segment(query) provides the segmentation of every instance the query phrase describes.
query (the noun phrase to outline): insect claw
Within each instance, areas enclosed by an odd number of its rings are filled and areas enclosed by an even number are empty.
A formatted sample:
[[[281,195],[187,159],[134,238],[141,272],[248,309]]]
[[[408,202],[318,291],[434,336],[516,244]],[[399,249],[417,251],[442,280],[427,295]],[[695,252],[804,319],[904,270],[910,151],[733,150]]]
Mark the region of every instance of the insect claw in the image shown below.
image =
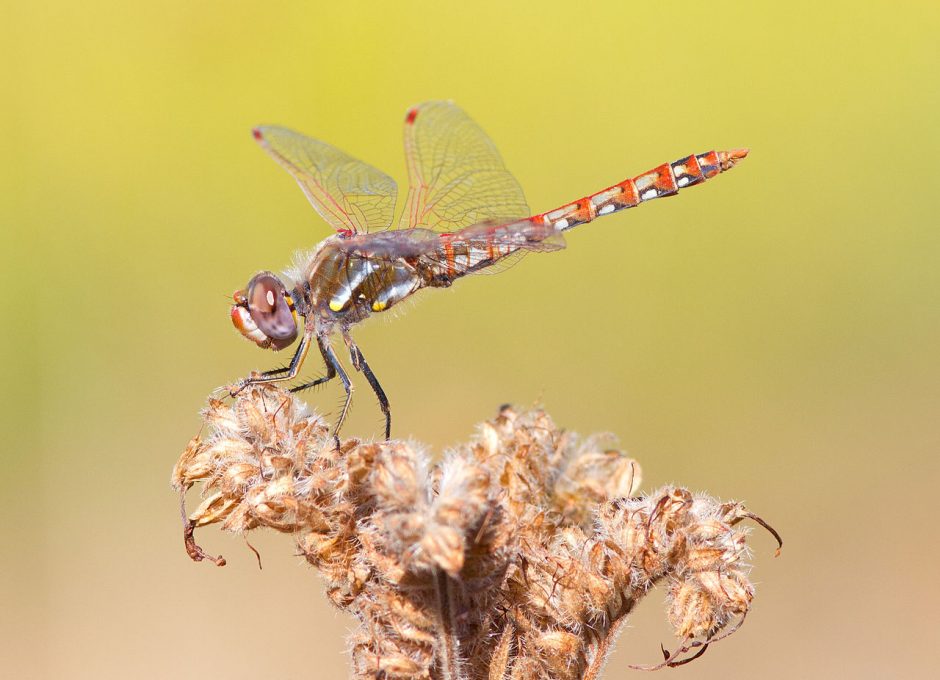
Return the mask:
[[[249,386],[251,385],[251,379],[243,379],[234,385],[228,387],[229,397],[235,398]]]

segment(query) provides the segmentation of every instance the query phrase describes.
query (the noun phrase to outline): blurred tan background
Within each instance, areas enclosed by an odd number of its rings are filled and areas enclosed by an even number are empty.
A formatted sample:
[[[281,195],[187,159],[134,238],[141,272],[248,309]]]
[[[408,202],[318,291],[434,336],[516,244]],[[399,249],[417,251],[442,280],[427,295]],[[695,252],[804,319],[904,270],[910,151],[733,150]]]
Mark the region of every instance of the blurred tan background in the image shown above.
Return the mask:
[[[456,99],[491,134],[538,212],[690,153],[746,145],[753,153],[743,165],[709,184],[569,232],[567,251],[530,257],[503,275],[461,281],[453,290],[428,292],[402,319],[370,321],[356,335],[393,403],[393,434],[426,441],[437,453],[466,437],[503,402],[542,403],[561,425],[585,433],[610,430],[643,465],[647,491],[672,481],[725,498],[742,498],[783,533],[787,544],[779,560],[763,531],[753,537],[757,601],[744,629],[693,664],[663,675],[703,678],[925,677],[936,672],[940,632],[936,506],[940,443],[940,225],[938,221],[940,7],[928,2],[650,3],[469,3],[23,3],[6,6],[0,32],[2,364],[0,675],[13,678],[344,678],[346,617],[327,606],[318,581],[283,536],[253,536],[265,560],[262,572],[241,540],[208,528],[199,542],[230,560],[224,569],[190,562],[183,550],[170,467],[199,425],[198,412],[211,389],[278,360],[240,339],[227,318],[229,295],[260,268],[278,269],[329,233],[292,181],[255,146],[248,131],[255,123],[282,123],[328,141],[405,181],[400,128],[406,106],[430,98]],[[659,642],[672,643],[655,594],[622,636],[606,677],[627,677],[626,664],[657,661]],[[346,435],[379,436],[382,417],[363,382]],[[337,384],[307,397],[315,407],[334,414],[342,394]]]

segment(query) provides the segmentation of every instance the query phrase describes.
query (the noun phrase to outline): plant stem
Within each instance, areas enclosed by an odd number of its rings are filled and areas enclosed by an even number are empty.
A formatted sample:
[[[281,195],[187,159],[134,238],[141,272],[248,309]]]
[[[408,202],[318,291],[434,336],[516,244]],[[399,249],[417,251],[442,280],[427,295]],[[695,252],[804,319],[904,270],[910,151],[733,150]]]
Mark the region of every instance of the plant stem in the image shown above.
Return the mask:
[[[454,582],[443,569],[437,569],[435,576],[435,587],[437,598],[437,611],[439,619],[438,632],[436,674],[437,680],[466,680],[460,670],[459,643],[456,632],[456,617],[454,591]]]

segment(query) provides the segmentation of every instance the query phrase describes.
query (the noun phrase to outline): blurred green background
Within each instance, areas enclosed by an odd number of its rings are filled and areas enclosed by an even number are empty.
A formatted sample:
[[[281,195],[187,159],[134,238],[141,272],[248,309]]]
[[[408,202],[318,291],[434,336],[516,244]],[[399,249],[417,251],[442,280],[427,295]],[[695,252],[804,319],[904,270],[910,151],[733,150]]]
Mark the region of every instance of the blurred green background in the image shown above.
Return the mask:
[[[241,340],[227,319],[229,295],[259,269],[278,269],[329,233],[295,185],[253,143],[248,130],[257,123],[285,124],[330,142],[405,181],[400,125],[407,106],[431,98],[454,98],[488,131],[539,212],[690,153],[743,145],[753,150],[745,164],[707,185],[569,232],[567,251],[530,257],[504,274],[461,281],[450,291],[429,291],[401,320],[374,319],[356,337],[392,399],[395,435],[427,442],[436,453],[465,438],[503,402],[542,403],[561,425],[583,433],[612,431],[645,468],[644,490],[672,481],[725,498],[742,498],[783,533],[787,547],[776,561],[769,536],[754,533],[756,604],[742,632],[675,674],[685,677],[923,677],[935,671],[940,628],[935,509],[940,447],[940,295],[938,207],[940,8],[935,2],[643,3],[599,3],[135,2],[7,3],[1,28],[0,250],[4,307],[0,569],[2,676],[34,678],[188,677],[344,678],[346,616],[328,607],[319,582],[282,535],[253,537],[265,559],[263,572],[240,540],[208,528],[199,542],[230,559],[225,569],[190,562],[183,550],[175,496],[168,486],[170,467],[199,425],[198,412],[210,390],[278,359]],[[621,638],[606,678],[625,677],[628,663],[655,662],[670,634],[654,594]],[[359,390],[346,435],[379,436],[382,418],[367,389]],[[316,408],[335,414],[341,392],[336,384],[308,397]]]

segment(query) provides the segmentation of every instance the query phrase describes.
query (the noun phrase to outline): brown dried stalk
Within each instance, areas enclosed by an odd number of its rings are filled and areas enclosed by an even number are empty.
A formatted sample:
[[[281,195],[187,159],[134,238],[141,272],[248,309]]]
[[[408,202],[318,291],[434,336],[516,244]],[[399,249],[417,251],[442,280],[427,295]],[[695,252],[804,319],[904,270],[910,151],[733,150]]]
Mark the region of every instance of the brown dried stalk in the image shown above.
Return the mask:
[[[323,574],[332,603],[355,614],[360,624],[351,637],[353,675],[357,678],[424,678],[440,680],[497,680],[598,678],[615,634],[637,602],[654,586],[662,582],[668,591],[668,617],[682,643],[660,666],[677,666],[703,653],[707,645],[734,631],[749,609],[754,593],[747,576],[745,532],[735,526],[743,519],[756,519],[739,503],[724,503],[671,486],[634,498],[640,483],[639,464],[595,438],[580,442],[539,410],[519,414],[506,406],[495,419],[480,426],[477,438],[434,463],[413,445],[398,441],[367,443],[349,439],[337,447],[327,424],[290,394],[273,387],[253,386],[229,404],[212,399],[203,414],[209,432],[192,440],[173,470],[172,483],[182,494],[196,482],[203,482],[204,502],[184,520],[187,551],[194,560],[213,559],[194,544],[193,529],[214,523],[239,534],[264,526],[294,535],[305,558]]]

